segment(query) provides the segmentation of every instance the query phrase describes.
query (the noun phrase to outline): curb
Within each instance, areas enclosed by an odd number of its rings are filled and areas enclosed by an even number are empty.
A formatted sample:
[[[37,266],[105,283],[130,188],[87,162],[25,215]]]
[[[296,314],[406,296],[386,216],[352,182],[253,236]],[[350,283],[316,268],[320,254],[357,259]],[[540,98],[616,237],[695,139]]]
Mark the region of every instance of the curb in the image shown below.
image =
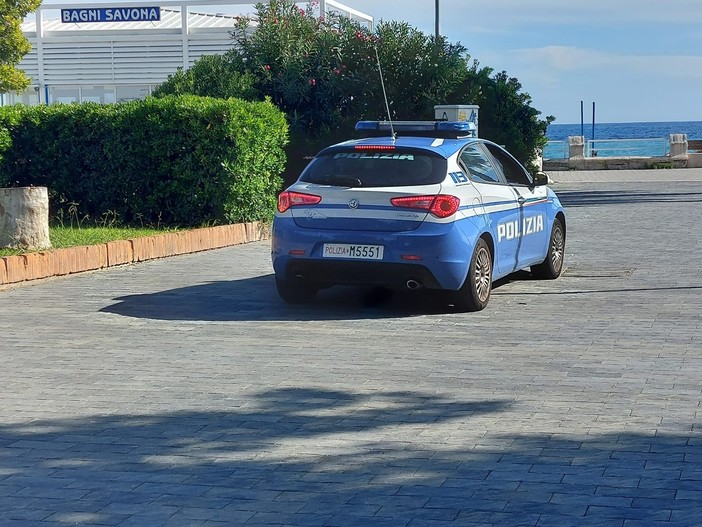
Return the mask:
[[[0,285],[14,284],[22,282],[89,271],[161,258],[198,252],[268,239],[270,235],[268,227],[258,222],[253,222],[196,229],[187,231],[108,242],[103,244],[72,247],[0,258]]]

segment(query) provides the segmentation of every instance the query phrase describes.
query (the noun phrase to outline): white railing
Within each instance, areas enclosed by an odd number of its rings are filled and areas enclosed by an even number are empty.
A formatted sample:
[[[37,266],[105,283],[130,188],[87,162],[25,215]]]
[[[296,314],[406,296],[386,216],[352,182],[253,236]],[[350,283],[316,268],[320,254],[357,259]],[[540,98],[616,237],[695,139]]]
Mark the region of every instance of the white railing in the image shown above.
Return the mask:
[[[670,151],[668,138],[651,138],[649,139],[604,139],[586,140],[584,152],[585,157],[662,157],[668,155]],[[553,140],[548,142],[544,150],[543,159],[569,159],[569,146],[567,140]]]
[[[663,138],[653,138],[651,139],[603,139],[587,140],[585,146],[585,157],[659,157],[666,156],[669,151],[668,140]]]
[[[545,159],[568,159],[568,142],[563,140],[549,140],[544,148],[543,157]]]

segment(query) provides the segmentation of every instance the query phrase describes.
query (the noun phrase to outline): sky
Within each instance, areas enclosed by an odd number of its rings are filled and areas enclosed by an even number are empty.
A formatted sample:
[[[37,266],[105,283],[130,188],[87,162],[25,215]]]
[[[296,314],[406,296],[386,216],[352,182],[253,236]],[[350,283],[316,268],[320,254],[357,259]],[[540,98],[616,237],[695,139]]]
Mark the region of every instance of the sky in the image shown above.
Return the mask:
[[[454,43],[459,42],[466,47],[471,58],[496,71],[505,71],[520,82],[523,90],[533,98],[532,105],[545,116],[553,115],[560,124],[580,123],[580,101],[584,102],[586,122],[592,122],[592,102],[596,103],[596,122],[702,121],[702,0],[440,0],[440,32]],[[429,34],[434,34],[435,0],[337,0],[348,6],[371,15],[378,21],[403,20]],[[108,5],[123,1],[93,0]],[[48,0],[43,5],[60,3],[55,0]]]
[[[440,31],[449,41],[463,43],[472,58],[497,71],[503,70],[520,81],[523,90],[533,98],[533,107],[563,124],[580,123],[580,101],[584,102],[586,122],[592,122],[592,102],[596,103],[596,122],[702,121],[702,0],[440,0]],[[344,4],[374,16],[376,20],[404,20],[427,33],[434,33],[435,0],[339,0]]]

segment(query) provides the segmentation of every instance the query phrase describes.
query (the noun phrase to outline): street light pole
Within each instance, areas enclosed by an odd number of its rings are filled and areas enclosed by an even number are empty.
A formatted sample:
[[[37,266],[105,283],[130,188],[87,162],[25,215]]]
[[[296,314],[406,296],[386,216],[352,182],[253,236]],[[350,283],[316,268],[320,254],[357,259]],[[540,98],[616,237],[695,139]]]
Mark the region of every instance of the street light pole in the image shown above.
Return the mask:
[[[440,0],[435,0],[435,34],[437,41],[438,39],[440,34],[439,23],[439,6]]]

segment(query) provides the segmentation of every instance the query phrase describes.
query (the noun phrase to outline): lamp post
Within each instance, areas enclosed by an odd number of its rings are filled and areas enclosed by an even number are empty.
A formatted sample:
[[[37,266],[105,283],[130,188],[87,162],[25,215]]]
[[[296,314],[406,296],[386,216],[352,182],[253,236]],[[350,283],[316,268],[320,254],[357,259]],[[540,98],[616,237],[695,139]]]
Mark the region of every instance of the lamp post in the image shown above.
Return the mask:
[[[435,0],[435,36],[438,41],[438,39],[440,34],[439,25],[439,6],[440,2],[439,0]]]

